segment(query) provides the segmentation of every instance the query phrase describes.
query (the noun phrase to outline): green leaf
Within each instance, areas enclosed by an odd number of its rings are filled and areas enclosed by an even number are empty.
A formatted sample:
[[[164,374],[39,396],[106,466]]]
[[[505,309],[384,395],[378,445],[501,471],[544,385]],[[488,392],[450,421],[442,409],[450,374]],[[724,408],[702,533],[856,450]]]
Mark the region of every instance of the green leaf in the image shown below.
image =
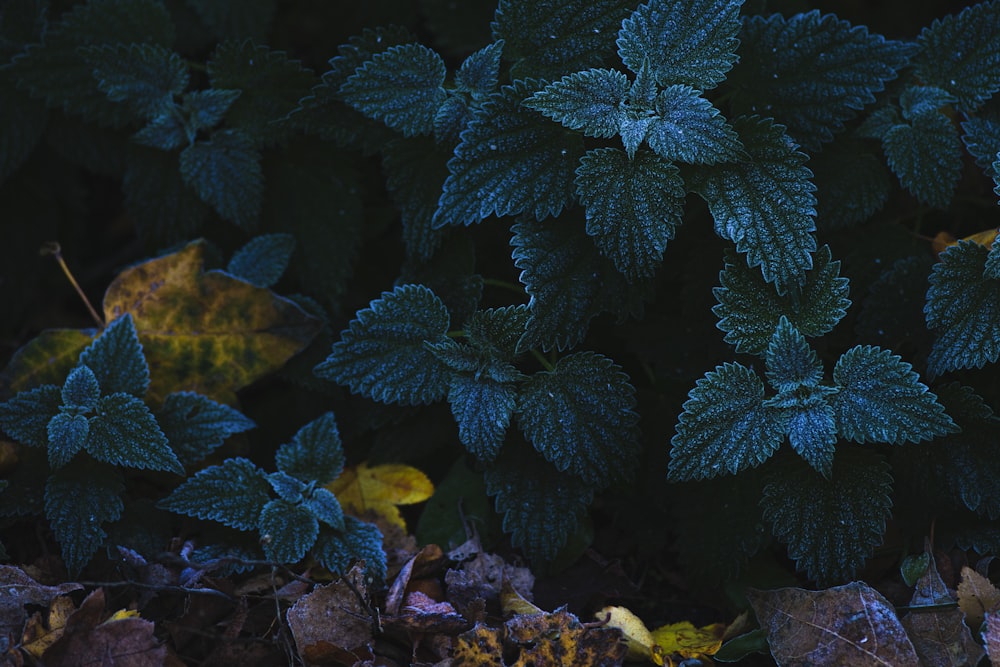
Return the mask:
[[[43,103],[30,97],[26,92],[17,88],[15,80],[8,80],[7,76],[0,74],[0,95],[4,100],[4,104],[0,106],[0,184],[11,175],[29,158],[45,132],[48,118],[47,111]]]
[[[774,283],[779,296],[802,285],[805,271],[812,266],[811,252],[816,248],[814,233],[815,198],[810,180],[811,172],[804,166],[807,156],[796,149],[782,127],[767,119],[751,117],[737,119],[734,124],[749,156],[748,160],[735,163],[718,164],[702,170],[693,189],[706,200],[715,222],[716,234],[734,242],[739,252],[744,252],[751,267],[760,266],[765,280]]]
[[[146,404],[133,396],[121,392],[101,398],[90,421],[89,436],[86,443],[86,449],[95,459],[115,465],[138,469],[164,470],[184,475],[184,470]]]
[[[148,44],[169,49],[175,39],[174,27],[166,7],[157,0],[93,0],[77,4],[61,15],[59,23],[48,27],[42,43],[31,45],[13,61],[12,73],[34,97],[44,99],[48,106],[82,116],[86,121],[119,127],[128,123],[133,116],[126,107],[114,103],[98,88],[97,81],[91,76],[92,68],[80,54],[80,49],[91,45],[114,44]]]
[[[225,129],[214,132],[210,139],[197,141],[184,149],[180,155],[180,170],[185,183],[194,189],[202,200],[214,208],[222,218],[246,230],[252,230],[257,224],[260,215],[263,185],[260,155],[254,146],[253,140],[240,130]]]
[[[316,487],[303,499],[303,506],[321,522],[337,530],[345,530],[345,516],[338,500],[334,494],[324,487]]]
[[[592,352],[579,352],[560,359],[551,371],[541,371],[529,377],[518,395],[517,418],[520,428],[529,442],[562,473],[576,475],[593,487],[601,487],[616,481],[628,481],[633,475],[639,452],[638,416],[635,410],[635,390],[622,368],[606,357]]]
[[[453,94],[446,98],[435,114],[433,136],[435,144],[449,147],[449,157],[451,148],[459,143],[461,134],[472,120],[473,116],[473,109],[469,100],[463,96]]]
[[[890,128],[883,138],[883,146],[889,166],[898,177],[902,185],[921,201],[935,207],[946,208],[950,202],[961,175],[962,157],[961,141],[957,129],[949,117],[938,111],[924,111],[913,116],[910,123],[899,123]]]
[[[521,455],[506,453],[496,464],[485,471],[487,493],[495,498],[496,511],[503,516],[502,529],[511,535],[511,543],[522,550],[528,558],[537,561],[548,561],[553,559],[585,517],[593,495],[592,487],[575,475],[560,473],[537,456],[527,452]]]
[[[283,444],[276,453],[275,458],[277,469],[305,482],[315,482],[319,484],[325,484],[337,478],[343,470],[345,461],[339,433],[333,412],[327,412],[300,428],[293,438],[291,443]]]
[[[587,232],[594,240],[601,253],[613,261],[617,270],[630,279],[652,276],[660,263],[668,241],[673,238],[676,228],[682,221],[685,192],[678,168],[649,151],[639,151],[632,160],[622,151],[612,148],[588,150],[576,171],[577,196],[586,208]]]
[[[105,93],[112,102],[123,103],[139,118],[150,120],[170,112],[174,105],[174,96],[180,95],[188,86],[189,74],[187,65],[181,56],[165,47],[155,44],[120,44],[114,45],[93,46],[81,49],[82,57],[92,69],[92,74],[100,90]]]
[[[652,119],[648,127],[646,140],[653,151],[666,160],[691,163],[710,164],[735,160],[741,153],[741,144],[734,131],[728,126],[718,110],[695,89],[685,85],[672,85],[662,90],[656,99],[655,106],[656,115]]]
[[[67,377],[61,391],[62,403],[66,407],[76,409],[83,413],[94,409],[100,397],[100,387],[96,377],[89,367],[82,365],[73,369]]]
[[[387,571],[386,554],[382,547],[383,536],[375,525],[361,521],[347,515],[344,519],[345,527],[343,532],[332,531],[321,527],[314,549],[313,555],[322,566],[334,573],[345,574],[355,561],[364,560],[366,565],[366,574],[376,586],[384,583]]]
[[[570,74],[538,91],[523,101],[525,106],[533,109],[571,129],[579,130],[586,136],[608,138],[617,135],[625,116],[624,105],[631,85],[626,75],[618,71],[605,69],[592,69]]]
[[[790,409],[786,415],[788,435],[791,446],[806,462],[827,479],[831,477],[835,446],[838,440],[837,425],[833,408],[824,397],[825,391],[814,391],[809,398],[799,400],[800,405]]]
[[[236,5],[224,0],[186,0],[186,4],[195,10],[207,26],[222,40],[240,40],[248,38],[264,39],[268,34],[276,8],[276,0],[246,0]]]
[[[261,510],[271,498],[271,489],[266,475],[249,460],[242,458],[226,459],[222,464],[203,469],[187,480],[157,504],[159,508],[196,518],[216,521],[232,528],[245,531],[257,529]]]
[[[781,317],[766,351],[766,375],[771,385],[779,392],[793,391],[801,387],[814,388],[823,380],[823,368],[816,353],[809,345],[805,338],[785,316]]]
[[[1000,280],[983,278],[983,269],[991,250],[971,241],[959,241],[958,245],[948,248],[940,257],[940,261],[932,270],[925,308],[927,327],[934,332],[935,338],[928,362],[928,374],[933,377],[942,373],[962,368],[981,368],[987,363],[995,363],[1000,355]]]
[[[483,461],[492,463],[498,455],[517,403],[518,389],[514,384],[499,382],[488,376],[476,374],[455,373],[450,384],[447,399],[459,428],[459,439],[468,451]]]
[[[839,453],[834,464],[832,477],[825,479],[792,460],[772,471],[761,502],[765,520],[771,524],[773,534],[788,545],[789,556],[796,561],[797,567],[822,586],[835,582],[854,578],[866,559],[882,541],[891,506],[892,477],[888,465],[875,454],[851,448]]]
[[[265,505],[260,515],[259,529],[266,558],[276,563],[293,564],[301,560],[315,543],[319,532],[319,525],[315,516],[305,507],[280,499],[274,499]]]
[[[414,405],[431,403],[444,397],[448,387],[449,375],[425,344],[444,341],[451,320],[444,304],[431,290],[419,285],[405,285],[383,293],[380,299],[371,302],[369,308],[359,311],[334,347],[330,356],[314,370],[318,376],[350,387],[351,391],[382,402]]]
[[[206,130],[214,128],[221,123],[234,103],[244,95],[243,91],[236,89],[208,89],[204,90],[193,91],[184,95],[181,109],[187,114],[189,125],[188,129],[190,142],[194,140],[193,133],[199,130]],[[261,128],[258,132],[264,132]]]
[[[0,405],[0,427],[10,436],[22,444],[34,447],[47,447],[49,440],[47,426],[51,419],[59,413],[62,402],[60,387],[53,385],[43,385],[29,390],[20,392]]]
[[[653,77],[660,85],[687,84],[702,91],[712,88],[721,83],[738,58],[735,52],[739,44],[740,12],[743,0],[653,0],[640,6],[621,26],[617,41],[619,55],[626,66],[637,73],[647,58],[651,64]]]
[[[67,466],[57,471],[48,479],[45,489],[45,516],[61,548],[63,560],[71,577],[75,577],[90,560],[104,541],[106,534],[102,527],[104,523],[117,520],[123,511],[123,503],[120,496],[125,486],[119,473],[111,467],[91,462],[80,462],[80,465]]]
[[[558,213],[573,200],[573,172],[583,152],[581,136],[554,125],[521,104],[540,88],[540,82],[533,80],[518,80],[491,96],[476,112],[470,125],[462,134],[461,141],[448,165],[450,174],[445,182],[433,223],[437,227],[453,224],[474,224],[489,216],[517,215],[524,212],[532,213],[539,220]]]
[[[508,306],[477,311],[471,317],[467,327],[468,340],[475,348],[504,361],[511,361],[517,354],[517,344],[525,330],[530,314],[528,306],[524,304]]]
[[[598,65],[611,53],[612,41],[610,37],[628,14],[630,3],[623,0],[499,0],[492,27],[494,38],[505,40],[504,56],[514,62],[511,68],[511,78],[539,77],[552,80],[568,72],[584,70]]]
[[[500,39],[472,53],[464,60],[455,74],[455,85],[458,90],[471,94],[474,98],[486,96],[496,91],[498,85],[501,56],[505,42]]]
[[[257,235],[234,254],[226,267],[227,272],[258,287],[272,287],[283,276],[296,245],[295,236],[284,233]]]
[[[340,95],[347,103],[370,118],[384,122],[387,126],[408,136],[432,133],[435,114],[447,96],[443,86],[446,74],[446,65],[438,54],[423,45],[414,43],[395,46],[374,55],[347,80],[340,90]]]
[[[989,176],[995,178],[997,174],[993,167],[1000,149],[1000,118],[995,114],[988,114],[982,117],[971,117],[960,123],[964,132],[962,140],[967,150],[975,159],[978,166]]]
[[[885,346],[892,345],[900,349],[930,350],[932,338],[925,324],[923,308],[928,277],[935,262],[928,253],[897,259],[872,283],[862,303],[855,327],[860,341]]]
[[[861,109],[875,101],[874,94],[883,90],[886,82],[895,78],[915,50],[911,44],[884,39],[880,34],[870,34],[866,26],[853,26],[833,15],[814,10],[787,18],[779,14],[751,17],[744,24],[741,35],[740,61],[731,78],[740,89],[739,108],[748,113],[765,112],[786,126],[789,134],[809,152],[816,151],[844,128],[843,122],[855,117]]]
[[[182,119],[172,109],[149,121],[147,125],[130,137],[132,141],[140,145],[164,151],[173,151],[189,143],[188,133]]]
[[[433,219],[444,182],[448,176],[447,162],[451,153],[442,149],[430,138],[418,137],[411,139],[397,139],[386,145],[382,154],[382,164],[386,179],[386,188],[400,212],[403,229],[403,240],[408,256],[427,261],[441,245],[443,231],[433,228]]]
[[[471,235],[461,234],[445,235],[441,246],[429,260],[422,262],[413,257],[403,264],[397,285],[409,283],[422,284],[436,294],[446,306],[452,323],[468,322],[478,307],[482,297],[484,285],[484,279],[475,269],[477,254],[476,245]]]
[[[201,461],[221,446],[230,435],[243,432],[255,427],[255,423],[235,409],[193,392],[175,392],[167,396],[162,407],[155,414],[156,420],[181,464],[190,466]]]
[[[1000,280],[1000,244],[994,239],[984,265],[983,278],[987,280],[991,280],[995,281]],[[1000,182],[998,182],[998,188],[1000,188]]]
[[[753,370],[736,363],[725,363],[698,380],[685,403],[672,440],[668,479],[675,481],[705,479],[728,473],[733,474],[760,465],[774,453],[785,439],[786,423],[779,411],[766,405],[764,398],[764,384]]]
[[[90,423],[85,415],[64,412],[54,416],[48,423],[48,445],[47,452],[50,469],[56,470],[69,463],[77,453],[85,447],[90,431]]]
[[[738,353],[764,354],[781,317],[786,317],[802,335],[813,337],[828,333],[844,317],[851,302],[847,297],[849,290],[849,279],[840,276],[840,261],[832,261],[829,247],[825,244],[814,254],[814,266],[806,275],[805,281],[796,299],[791,294],[779,295],[731,249],[727,249],[725,255],[725,268],[720,274],[721,287],[714,288],[713,293],[718,303],[712,310],[720,319],[716,326],[727,334],[723,340],[735,346]]]
[[[838,361],[833,372],[833,380],[840,390],[831,399],[841,437],[861,443],[882,442],[893,444],[922,441],[955,432],[957,428],[935,396],[919,379],[909,363],[903,362],[899,356],[877,347],[859,345],[848,350]]]
[[[303,492],[307,490],[307,484],[293,476],[282,471],[278,471],[267,475],[268,482],[276,494],[282,499],[291,503],[299,503],[304,499]]]
[[[876,155],[868,142],[863,142],[848,135],[841,135],[837,140],[824,146],[822,151],[812,154],[809,165],[814,174],[813,182],[817,187],[817,226],[822,231],[836,230],[863,222],[880,210],[887,201],[892,183],[891,176],[881,155]]]
[[[98,382],[102,394],[126,393],[141,399],[149,387],[149,371],[131,314],[127,313],[109,324],[101,334],[80,355],[79,364],[88,366],[93,372]]]
[[[1000,16],[1000,2],[993,0],[967,7],[958,14],[936,20],[922,31],[917,40],[921,50],[915,58],[916,76],[925,83],[945,89],[958,99],[958,108],[964,111],[972,111],[1000,89],[1000,33],[995,29]]]
[[[184,181],[179,170],[178,155],[148,148],[136,147],[128,156],[122,186],[126,210],[143,237],[158,239],[164,244],[185,242],[189,237],[196,237],[198,231],[211,214],[211,210]],[[180,139],[182,145],[187,141],[186,136]]]

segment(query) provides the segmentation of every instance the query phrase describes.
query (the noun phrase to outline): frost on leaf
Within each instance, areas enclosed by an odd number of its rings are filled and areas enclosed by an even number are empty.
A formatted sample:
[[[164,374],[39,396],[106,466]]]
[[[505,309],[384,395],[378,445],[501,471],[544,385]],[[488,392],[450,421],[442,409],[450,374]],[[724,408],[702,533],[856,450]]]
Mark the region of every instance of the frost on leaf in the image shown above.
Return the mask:
[[[791,323],[786,317],[782,316],[768,346],[765,357],[767,369],[766,376],[774,388],[780,392],[795,390],[801,386],[814,387],[823,379],[823,368],[814,350],[810,348],[805,338]]]
[[[319,484],[325,484],[337,478],[343,470],[345,460],[340,437],[335,418],[332,412],[327,412],[300,428],[293,437],[291,442],[281,445],[275,455],[276,464],[279,470],[305,482],[315,482]]]
[[[221,446],[230,435],[246,431],[254,427],[255,423],[235,409],[193,392],[175,392],[167,396],[162,406],[155,414],[156,420],[182,465],[190,465],[201,461]]]
[[[288,265],[296,245],[295,236],[285,233],[275,233],[256,236],[234,253],[226,268],[227,272],[258,287],[271,287],[280,279]]]
[[[95,459],[119,466],[140,469],[161,470],[183,475],[184,470],[148,407],[140,400],[128,394],[119,393],[101,398],[96,407],[94,416],[90,418],[89,434],[87,438],[85,448]]]
[[[213,520],[238,530],[253,530],[257,528],[261,510],[270,499],[271,487],[265,474],[246,458],[226,459],[222,464],[206,468],[189,478],[169,495],[158,503],[158,507],[181,514],[207,520]]]
[[[59,386],[43,385],[32,389],[20,392],[0,405],[0,428],[20,443],[33,447],[46,447],[49,441],[48,426],[51,419],[60,413],[60,408],[63,403]]]
[[[106,536],[102,524],[117,520],[123,511],[123,503],[120,495],[124,487],[123,480],[118,472],[108,466],[92,462],[80,462],[80,464],[61,468],[48,479],[45,489],[45,515],[60,545],[64,562],[71,576],[75,576],[99,549]]]
[[[962,157],[961,141],[957,130],[949,117],[936,109],[914,110],[913,114],[906,114],[904,108],[904,115],[910,115],[909,122],[898,123],[889,128],[883,138],[883,146],[889,166],[898,177],[901,184],[922,202],[942,209],[948,207],[961,175]]]
[[[279,498],[268,502],[261,511],[259,525],[261,540],[266,558],[272,561],[282,563],[295,563],[302,559],[315,542],[319,532],[319,525],[315,516],[305,507]]]
[[[457,88],[472,95],[473,99],[490,94],[496,90],[498,84],[500,63],[504,44],[504,40],[498,40],[467,56],[455,74],[455,83]]]
[[[127,313],[109,324],[101,334],[80,354],[79,363],[89,367],[94,374],[101,391],[105,395],[116,393],[127,393],[138,398],[143,398],[149,386],[150,380],[149,369],[140,344],[132,315]]]
[[[645,137],[651,149],[666,160],[702,164],[733,161],[741,155],[742,146],[734,130],[726,124],[725,119],[709,101],[702,97],[700,91],[685,85],[672,85],[662,90],[656,98],[654,109],[656,113],[651,119]]]
[[[632,160],[623,152],[613,148],[593,149],[583,156],[576,178],[577,194],[586,209],[587,229],[601,253],[613,261],[617,269],[629,279],[652,276],[661,261],[668,241],[673,238],[676,228],[682,221],[685,191],[677,168],[651,152],[639,151]]]
[[[430,289],[419,285],[403,285],[390,292],[385,292],[367,308],[360,311],[335,344],[329,357],[315,368],[315,375],[346,385],[353,391],[382,402],[412,405],[431,403],[444,397],[448,387],[449,376],[445,367],[440,364],[426,344],[445,341],[451,319],[444,304]]]
[[[626,75],[618,71],[603,69],[593,69],[570,74],[538,91],[524,101],[524,105],[537,111],[570,129],[579,130],[587,136],[608,138],[617,135],[625,114],[623,105],[628,95],[630,84]]]
[[[92,73],[100,90],[105,93],[112,102],[125,103],[139,118],[152,119],[170,111],[174,105],[174,95],[179,96],[187,87],[189,80],[188,66],[182,57],[162,46],[151,44],[119,44],[115,45],[95,46],[82,49],[81,56],[93,69]]]
[[[626,66],[634,72],[638,72],[647,58],[652,65],[652,77],[660,84],[686,84],[703,91],[712,88],[721,82],[738,58],[735,52],[739,42],[741,0],[653,0],[642,5],[622,24],[617,41],[619,55]]]
[[[224,219],[235,224],[244,230],[251,230],[257,226],[261,211],[263,192],[263,173],[260,163],[261,157],[251,138],[243,131],[232,129],[215,131],[208,140],[200,140],[186,147],[180,154],[180,170],[185,183],[194,189],[203,202],[208,204]]]

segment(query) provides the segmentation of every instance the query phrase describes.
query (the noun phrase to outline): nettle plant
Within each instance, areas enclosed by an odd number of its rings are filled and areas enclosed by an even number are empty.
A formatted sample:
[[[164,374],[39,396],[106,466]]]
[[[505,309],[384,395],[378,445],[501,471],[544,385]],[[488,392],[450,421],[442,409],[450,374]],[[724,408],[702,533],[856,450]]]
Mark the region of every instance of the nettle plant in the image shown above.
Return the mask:
[[[341,45],[321,75],[261,41],[275,6],[256,0],[248,14],[190,0],[191,12],[154,0],[88,0],[48,22],[40,0],[16,0],[0,17],[0,89],[7,104],[0,179],[30,167],[41,138],[64,160],[120,183],[123,204],[144,240],[165,246],[201,233],[227,247],[263,230],[284,239],[293,281],[340,336],[305,355],[316,374],[296,381],[365,420],[346,440],[401,419],[450,407],[463,455],[475,461],[512,541],[538,562],[552,559],[581,532],[595,495],[626,497],[645,462],[657,461],[656,489],[641,489],[639,503],[668,499],[679,507],[673,526],[684,561],[708,563],[714,580],[779,542],[811,578],[825,582],[852,577],[883,539],[890,516],[922,540],[933,516],[943,516],[935,536],[990,553],[1000,549],[991,521],[1000,516],[1000,458],[991,455],[1000,389],[995,375],[979,371],[1000,357],[1000,247],[989,234],[960,241],[935,256],[915,237],[944,228],[963,236],[997,227],[995,187],[1000,188],[1000,1],[985,2],[933,22],[908,41],[889,39],[827,13],[764,14],[738,0],[501,0],[487,26],[432,0],[419,3],[427,23],[367,28]],[[303,532],[274,555],[299,556],[341,525],[319,491],[329,476],[293,464],[338,438],[299,434],[273,474],[239,461],[197,474],[165,506],[264,538],[276,536],[265,508],[284,508]],[[195,507],[197,500],[231,475],[252,483],[257,518]],[[46,409],[68,408],[56,426],[74,435],[92,402],[85,370]],[[510,277],[518,276],[514,301],[485,291]],[[342,315],[348,298],[380,294],[353,317]],[[681,416],[666,423],[655,412],[669,402]]]

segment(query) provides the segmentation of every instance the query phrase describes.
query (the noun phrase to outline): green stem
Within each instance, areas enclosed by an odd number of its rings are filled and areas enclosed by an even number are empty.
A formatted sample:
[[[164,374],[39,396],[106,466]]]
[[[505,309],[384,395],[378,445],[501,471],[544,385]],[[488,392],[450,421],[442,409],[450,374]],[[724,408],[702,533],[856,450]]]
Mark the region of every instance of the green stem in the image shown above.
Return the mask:
[[[501,288],[510,291],[512,291],[520,295],[524,294],[523,286],[518,283],[513,283],[497,279],[484,278],[483,283],[486,286]]]
[[[554,363],[544,356],[539,350],[532,348],[530,351],[531,353],[542,366],[548,371],[554,371]]]

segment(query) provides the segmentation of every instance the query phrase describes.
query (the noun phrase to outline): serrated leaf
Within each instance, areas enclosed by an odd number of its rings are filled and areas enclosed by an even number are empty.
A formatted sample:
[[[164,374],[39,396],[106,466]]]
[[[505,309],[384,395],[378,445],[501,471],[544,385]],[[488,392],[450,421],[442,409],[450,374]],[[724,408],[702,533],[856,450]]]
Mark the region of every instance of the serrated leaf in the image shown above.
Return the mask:
[[[233,254],[226,268],[227,272],[240,279],[259,287],[272,287],[284,273],[296,245],[294,235],[282,233],[258,235]]]
[[[344,574],[355,561],[364,560],[366,567],[366,575],[371,578],[375,585],[381,585],[385,581],[387,568],[386,555],[382,545],[383,536],[375,525],[347,516],[345,520],[345,529],[341,532],[321,529],[312,554],[322,566],[335,573]]]
[[[211,210],[184,181],[180,173],[178,154],[136,146],[127,156],[122,186],[126,208],[143,238],[156,239],[162,244],[182,243],[193,237],[197,237],[197,232],[211,214]],[[181,141],[178,148],[187,142],[186,134],[184,138],[174,137]]]
[[[345,526],[345,516],[338,500],[334,494],[324,487],[315,488],[303,499],[303,506],[311,512],[319,521],[336,530],[343,530]]]
[[[67,377],[61,391],[62,402],[64,406],[77,409],[82,413],[91,410],[96,406],[101,393],[97,378],[91,369],[84,364],[73,369]]]
[[[247,38],[262,39],[267,36],[276,8],[276,0],[246,0],[235,6],[226,0],[186,0],[186,4],[195,10],[205,24],[220,40],[237,39],[242,40]]]
[[[652,117],[647,130],[646,139],[651,149],[666,160],[691,163],[710,164],[735,160],[741,153],[742,146],[733,129],[729,127],[717,109],[695,89],[686,85],[672,85],[662,90],[656,98],[655,107],[656,115]]]
[[[919,379],[918,374],[898,356],[874,346],[858,346],[847,351],[838,361],[833,370],[833,381],[840,389],[830,400],[835,412],[840,436],[860,443],[879,442],[898,444],[905,442],[918,442],[954,432],[958,429],[933,394]]]
[[[801,387],[816,387],[823,378],[823,368],[816,353],[809,345],[804,337],[785,316],[781,316],[765,354],[766,368],[766,375],[772,386],[779,392],[793,391]]]
[[[538,77],[552,80],[570,71],[580,71],[598,65],[607,56],[611,55],[611,41],[609,37],[627,15],[630,3],[619,0],[499,0],[492,26],[494,38],[505,40],[504,56],[514,62],[511,68],[511,78]]]
[[[230,435],[243,432],[255,427],[255,423],[238,411],[226,405],[215,402],[203,395],[191,392],[175,392],[167,396],[162,406],[155,414],[156,420],[182,465],[191,465],[201,461],[221,446]]]
[[[946,250],[932,271],[924,309],[927,325],[934,333],[935,339],[928,363],[928,372],[931,377],[952,370],[963,368],[981,368],[987,363],[995,363],[1000,355],[1000,280],[983,278],[983,268],[990,254],[990,250],[971,241],[961,241],[956,245]]]
[[[895,261],[871,284],[861,306],[855,328],[862,342],[883,345],[893,345],[901,349],[912,349],[929,350],[932,340],[924,321],[923,307],[928,277],[934,264],[933,258],[925,254],[900,258]]]
[[[531,560],[548,561],[553,559],[585,517],[593,495],[592,487],[575,475],[561,473],[534,455],[523,456],[507,455],[485,471],[487,493],[495,498],[496,511],[503,516],[503,530],[510,535],[512,544],[520,548]]]
[[[60,545],[63,560],[71,577],[75,577],[90,560],[104,541],[106,534],[101,524],[117,520],[122,513],[123,505],[120,495],[125,485],[118,472],[109,466],[93,463],[82,463],[78,465],[64,467],[49,477],[45,489],[45,516]]]
[[[188,479],[157,504],[159,508],[192,517],[216,521],[235,529],[244,531],[257,529],[261,510],[271,498],[271,489],[266,475],[249,460],[242,458],[226,459],[222,464],[203,469]]]
[[[888,165],[898,177],[902,185],[922,202],[940,208],[947,208],[950,202],[961,175],[961,143],[957,130],[947,116],[938,112],[925,112],[913,118],[912,124],[899,124],[892,127],[882,139]]]
[[[319,533],[319,526],[316,517],[305,507],[280,499],[274,499],[265,505],[260,515],[259,529],[266,558],[274,562],[290,564],[299,562],[314,544]]]
[[[672,438],[668,479],[675,481],[705,479],[724,474],[733,474],[760,465],[774,453],[785,439],[786,423],[778,411],[765,405],[763,382],[753,370],[736,363],[727,363],[704,375],[690,392]]]
[[[279,470],[305,482],[313,482],[324,484],[332,481],[342,473],[345,461],[340,437],[335,418],[332,412],[327,412],[300,428],[294,436],[291,443],[283,444],[276,453],[275,460]]]
[[[632,160],[623,152],[613,148],[593,149],[585,154],[576,173],[577,196],[586,208],[587,231],[603,254],[614,262],[616,268],[630,279],[652,276],[660,263],[668,241],[673,238],[676,228],[682,221],[685,190],[677,168],[651,152],[639,151]]]
[[[994,114],[988,114],[981,117],[974,117],[964,120],[960,124],[964,132],[962,141],[970,155],[974,157],[978,166],[989,176],[995,178],[997,173],[993,166],[1000,151],[1000,117]]]
[[[440,245],[444,234],[433,226],[433,219],[444,182],[448,176],[447,162],[451,153],[440,148],[429,138],[418,137],[413,139],[396,140],[386,145],[382,155],[382,163],[386,178],[386,187],[399,210],[403,228],[403,241],[409,256],[428,261]]]
[[[303,499],[303,493],[307,487],[306,483],[282,471],[278,471],[267,475],[268,482],[276,494],[282,499],[292,503],[300,503]]]
[[[184,95],[181,107],[188,117],[188,133],[189,141],[194,141],[196,131],[212,129],[220,124],[234,103],[243,96],[243,91],[238,89],[223,89],[209,89],[190,92]]]
[[[573,172],[583,152],[581,136],[558,127],[522,105],[523,101],[540,88],[540,82],[533,80],[518,80],[490,97],[476,112],[448,164],[449,173],[432,222],[435,227],[457,224],[471,225],[491,215],[501,216],[531,213],[539,220],[558,213],[573,200]]]
[[[179,95],[188,87],[189,75],[187,64],[181,56],[165,47],[155,44],[120,44],[113,45],[93,46],[81,49],[81,56],[92,69],[92,74],[100,90],[105,93],[112,102],[125,104],[137,117],[150,120],[170,112],[174,104],[174,97]]]
[[[90,423],[86,416],[80,414],[66,413],[60,413],[52,417],[48,424],[48,443],[47,452],[49,467],[54,470],[61,468],[72,460],[75,455],[85,447],[90,432]]]
[[[147,125],[131,136],[132,141],[143,146],[164,151],[173,151],[189,143],[189,136],[181,118],[172,109],[149,121]]]
[[[607,138],[617,135],[625,114],[624,104],[631,85],[626,75],[618,71],[605,69],[592,69],[567,75],[536,92],[523,101],[524,106],[533,109],[571,129],[579,130],[586,136]]]
[[[474,52],[465,59],[455,74],[455,84],[457,89],[470,94],[475,98],[485,96],[495,91],[498,85],[501,56],[505,42],[501,39],[494,42]]]
[[[446,97],[443,85],[446,74],[445,63],[438,54],[423,45],[414,43],[394,46],[375,54],[346,81],[339,91],[343,100],[370,118],[384,122],[387,126],[408,136],[432,133],[434,116]]]
[[[863,107],[875,101],[874,94],[883,90],[886,82],[895,78],[915,49],[908,43],[884,39],[880,34],[870,34],[866,26],[853,26],[833,15],[814,10],[787,18],[779,14],[752,17],[745,21],[741,35],[740,62],[731,77],[741,89],[737,104],[745,113],[765,112],[786,126],[789,134],[808,151],[816,151],[844,128],[843,122],[855,117]]]
[[[803,405],[790,409],[786,417],[788,435],[791,446],[814,469],[828,479],[831,475],[835,446],[838,440],[835,416],[833,409],[821,395],[814,394],[811,400],[803,401]]]
[[[618,53],[625,65],[634,72],[638,72],[646,58],[651,62],[651,75],[660,85],[685,84],[701,90],[713,88],[721,82],[738,58],[735,52],[739,44],[740,12],[743,0],[653,0],[642,5],[622,23],[617,39]]]
[[[828,480],[792,462],[773,471],[761,501],[765,520],[771,524],[773,534],[788,545],[789,556],[796,561],[797,567],[820,585],[853,578],[877,545],[881,544],[891,506],[892,478],[887,464],[876,455],[855,448],[839,452],[834,463],[832,475]]]
[[[1000,280],[1000,244],[995,237],[985,262],[983,272],[983,278],[987,280]],[[1000,188],[1000,183],[997,187]],[[1000,227],[997,231],[1000,232]]]
[[[22,444],[35,447],[46,447],[49,440],[47,426],[51,419],[59,413],[62,402],[60,388],[55,385],[44,385],[28,390],[22,391],[6,401],[0,404],[0,427],[10,436]]]
[[[809,164],[814,174],[813,182],[817,187],[816,197],[817,225],[821,231],[836,230],[863,222],[881,209],[887,200],[892,182],[890,174],[881,156],[873,153],[869,145],[851,137],[842,135],[838,140],[824,146],[822,151],[812,154]]]
[[[451,318],[444,303],[429,289],[420,285],[404,285],[387,292],[358,313],[335,344],[329,357],[314,370],[316,376],[349,386],[352,392],[361,394],[382,402],[414,405],[431,403],[444,397],[448,386],[449,375],[425,344],[445,341]]]
[[[222,402],[234,402],[236,390],[279,368],[294,354],[306,346],[318,329],[318,322],[290,301],[219,271],[204,271],[205,243],[196,240],[174,253],[135,265],[118,275],[104,294],[104,316],[110,321],[128,312],[135,322],[145,352],[156,372],[148,394],[151,399],[161,400],[169,393],[186,390],[195,391]]]
[[[768,119],[751,117],[738,119],[733,123],[749,156],[745,161],[715,165],[700,172],[700,181],[692,188],[706,200],[714,220],[717,235],[736,243],[737,250],[747,254],[747,262],[752,267],[760,266],[765,280],[773,283],[780,296],[804,283],[804,274],[812,265],[811,253],[815,250],[814,225],[815,206],[814,187],[809,180],[811,172],[803,165],[807,158],[786,135],[783,128]]]
[[[467,99],[463,96],[453,94],[446,98],[436,113],[433,122],[433,137],[436,144],[451,147],[459,143],[461,134],[472,120],[474,110]]]
[[[947,112],[947,107],[955,102],[955,98],[947,91],[933,86],[919,85],[910,85],[903,90],[899,97],[899,102],[904,120],[912,121],[922,115],[938,112]]]
[[[512,384],[499,382],[489,377],[475,374],[455,373],[452,378],[447,398],[459,429],[459,439],[468,451],[482,461],[493,462],[499,452],[517,402],[518,388]]]
[[[0,108],[0,183],[4,182],[29,158],[45,132],[48,116],[44,103],[31,98],[26,92],[18,89],[15,82],[6,76],[0,76],[0,95],[5,101]]]
[[[468,323],[467,330],[469,341],[475,348],[485,351],[501,360],[510,361],[517,355],[517,343],[524,332],[530,314],[527,304],[475,311]]]
[[[180,169],[184,181],[195,190],[203,201],[213,207],[222,218],[246,230],[253,230],[257,225],[261,209],[263,178],[259,154],[252,139],[240,130],[226,129],[214,132],[210,139],[198,141],[186,147],[180,154]]]
[[[922,31],[917,40],[921,50],[915,58],[916,76],[926,83],[945,89],[957,97],[959,109],[966,111],[972,111],[1000,89],[1000,33],[995,29],[1000,16],[1000,3],[994,0],[967,7],[958,14],[936,20]]]
[[[138,338],[134,321],[131,313],[125,312],[122,316],[114,319],[94,341],[80,354],[79,363],[88,366],[94,373],[102,393],[106,395],[122,392],[140,398],[144,397],[149,387],[150,381],[149,369],[143,351],[143,347]]]
[[[90,418],[90,431],[86,443],[86,451],[96,459],[119,466],[139,469],[162,470],[184,475],[184,470],[146,404],[131,395],[119,393],[101,398],[95,410],[96,414]]]

